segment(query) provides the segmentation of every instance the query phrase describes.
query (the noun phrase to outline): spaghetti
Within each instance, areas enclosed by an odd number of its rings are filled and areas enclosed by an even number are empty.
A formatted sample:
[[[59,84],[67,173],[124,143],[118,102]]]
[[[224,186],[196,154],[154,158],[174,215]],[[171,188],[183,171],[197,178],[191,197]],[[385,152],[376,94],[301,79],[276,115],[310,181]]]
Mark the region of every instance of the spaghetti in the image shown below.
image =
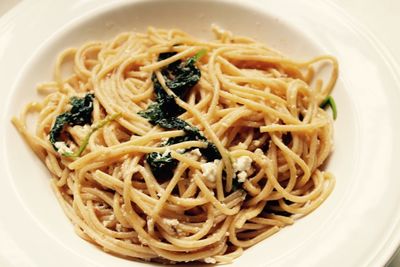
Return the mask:
[[[76,233],[84,239],[98,245],[108,252],[121,256],[166,263],[175,262],[202,261],[208,263],[226,263],[241,255],[245,248],[252,246],[317,208],[329,195],[335,184],[333,175],[320,169],[332,150],[332,119],[320,105],[330,95],[338,75],[338,66],[334,57],[321,56],[306,62],[293,61],[259,42],[213,27],[217,40],[210,42],[201,41],[177,29],[166,30],[149,27],[146,33],[121,33],[112,40],[88,42],[80,47],[67,49],[57,57],[54,81],[38,85],[38,91],[47,95],[42,102],[30,102],[23,110],[19,118],[12,118],[13,123],[32,149],[48,168],[52,176],[51,185],[62,207],[74,226]],[[326,63],[331,66],[329,79],[318,78],[316,67]],[[34,132],[28,129],[27,116],[37,113]]]

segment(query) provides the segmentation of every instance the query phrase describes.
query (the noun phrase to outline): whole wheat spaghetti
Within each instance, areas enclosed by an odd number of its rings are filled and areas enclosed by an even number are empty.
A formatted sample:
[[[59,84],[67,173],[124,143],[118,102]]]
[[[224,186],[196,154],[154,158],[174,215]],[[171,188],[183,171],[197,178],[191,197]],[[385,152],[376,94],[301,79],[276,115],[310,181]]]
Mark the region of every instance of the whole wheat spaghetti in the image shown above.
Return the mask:
[[[332,149],[332,118],[320,105],[328,100],[338,75],[338,66],[334,57],[322,56],[303,62],[291,59],[261,43],[212,27],[217,40],[208,42],[197,39],[177,29],[167,30],[149,27],[146,33],[125,32],[108,41],[94,41],[63,51],[56,60],[54,80],[38,85],[37,91],[45,95],[43,102],[31,102],[12,121],[31,148],[45,164],[51,173],[51,184],[62,207],[73,224],[78,235],[111,253],[127,257],[167,263],[176,262],[203,261],[207,263],[227,263],[240,256],[245,248],[255,245],[319,206],[329,195],[335,184],[332,174],[321,169]],[[321,80],[316,69],[323,64],[330,64],[330,76]],[[35,130],[28,129],[27,117],[36,113]]]

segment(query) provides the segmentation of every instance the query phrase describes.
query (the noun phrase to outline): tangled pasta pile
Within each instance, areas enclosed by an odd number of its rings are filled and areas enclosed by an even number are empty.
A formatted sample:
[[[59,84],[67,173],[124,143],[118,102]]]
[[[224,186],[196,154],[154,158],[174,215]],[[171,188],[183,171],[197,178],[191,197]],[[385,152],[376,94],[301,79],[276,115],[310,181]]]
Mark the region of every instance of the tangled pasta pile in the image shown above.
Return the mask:
[[[57,58],[54,81],[38,85],[39,92],[47,94],[43,101],[29,103],[23,110],[19,118],[13,118],[14,125],[50,171],[52,186],[63,209],[82,238],[98,245],[106,251],[117,255],[167,263],[174,262],[203,261],[207,263],[226,263],[241,255],[245,248],[252,246],[290,224],[297,218],[313,211],[328,197],[334,186],[334,177],[320,168],[332,150],[332,118],[321,106],[332,100],[329,96],[337,79],[338,67],[334,57],[321,56],[306,62],[297,62],[251,39],[234,35],[214,27],[216,40],[208,42],[199,40],[177,29],[167,30],[151,28],[145,33],[123,32],[111,40],[89,42],[79,47],[66,50]],[[324,82],[317,77],[316,66],[326,63],[331,65],[330,77]],[[37,112],[36,129],[30,132],[27,125],[27,116]],[[71,65],[68,76],[63,72]]]

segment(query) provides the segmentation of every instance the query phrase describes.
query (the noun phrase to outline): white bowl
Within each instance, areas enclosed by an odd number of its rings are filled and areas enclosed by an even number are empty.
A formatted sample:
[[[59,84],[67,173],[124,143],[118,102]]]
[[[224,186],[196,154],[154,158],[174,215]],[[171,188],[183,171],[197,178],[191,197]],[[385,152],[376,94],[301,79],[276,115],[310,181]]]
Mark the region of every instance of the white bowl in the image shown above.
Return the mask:
[[[353,26],[329,5],[287,1],[210,1],[148,0],[144,1],[90,2],[84,4],[72,1],[66,12],[77,11],[76,16],[65,15],[64,19],[55,20],[60,26],[62,22],[68,22],[50,35],[54,27],[43,28],[45,42],[39,47],[30,48],[30,57],[15,77],[13,86],[7,99],[7,104],[2,110],[5,115],[2,122],[3,152],[1,162],[4,167],[4,187],[9,190],[0,199],[11,203],[5,208],[11,217],[3,219],[0,228],[6,239],[15,244],[15,252],[27,266],[70,266],[74,264],[81,266],[150,266],[150,264],[120,258],[106,253],[78,237],[74,232],[71,224],[63,213],[49,185],[49,172],[28,148],[8,121],[14,115],[30,100],[40,98],[34,90],[36,84],[51,79],[56,55],[65,48],[96,39],[106,40],[123,31],[144,32],[148,26],[167,28],[176,27],[202,38],[211,39],[210,25],[214,23],[234,33],[251,37],[267,44],[289,56],[301,60],[327,53],[338,57],[341,71],[334,95],[340,112],[335,124],[335,150],[326,167],[336,175],[337,183],[333,193],[316,211],[260,243],[246,250],[242,256],[229,266],[354,266],[384,263],[392,253],[398,241],[398,231],[393,231],[399,220],[399,211],[395,203],[399,203],[400,182],[395,179],[394,155],[399,152],[399,142],[393,138],[399,131],[399,119],[392,114],[400,114],[399,109],[394,103],[399,91],[391,88],[396,82],[378,49],[367,42],[361,46],[366,39],[347,26]],[[54,10],[60,11],[65,5],[54,3]],[[83,5],[88,12],[79,11],[79,5]],[[47,25],[43,17],[39,25]],[[19,54],[16,47],[11,53]],[[0,248],[6,247],[0,242]]]

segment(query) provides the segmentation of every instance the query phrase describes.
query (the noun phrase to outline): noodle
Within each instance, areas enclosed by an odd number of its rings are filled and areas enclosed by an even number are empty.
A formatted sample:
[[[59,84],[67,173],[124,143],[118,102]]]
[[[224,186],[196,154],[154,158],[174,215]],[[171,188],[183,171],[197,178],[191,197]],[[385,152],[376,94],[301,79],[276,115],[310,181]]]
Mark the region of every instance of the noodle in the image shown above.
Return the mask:
[[[110,252],[121,256],[166,263],[196,261],[211,263],[227,263],[243,254],[243,249],[254,245],[317,208],[329,195],[335,184],[334,176],[320,168],[332,150],[332,118],[320,105],[330,95],[338,75],[338,66],[334,57],[322,56],[303,62],[297,62],[253,40],[213,27],[217,40],[210,42],[201,41],[177,29],[167,30],[151,28],[145,33],[121,33],[112,40],[89,42],[78,48],[70,48],[61,53],[56,61],[54,81],[41,84],[37,88],[39,92],[47,95],[41,103],[29,103],[12,122],[32,149],[45,164],[52,175],[51,185],[63,209],[73,224],[78,235]],[[331,70],[328,79],[319,78],[317,68],[328,63]],[[28,116],[37,113],[34,130],[28,129]],[[178,90],[178,80],[186,85],[184,94]],[[164,116],[161,121],[153,116]],[[168,104],[174,108],[163,109]]]

